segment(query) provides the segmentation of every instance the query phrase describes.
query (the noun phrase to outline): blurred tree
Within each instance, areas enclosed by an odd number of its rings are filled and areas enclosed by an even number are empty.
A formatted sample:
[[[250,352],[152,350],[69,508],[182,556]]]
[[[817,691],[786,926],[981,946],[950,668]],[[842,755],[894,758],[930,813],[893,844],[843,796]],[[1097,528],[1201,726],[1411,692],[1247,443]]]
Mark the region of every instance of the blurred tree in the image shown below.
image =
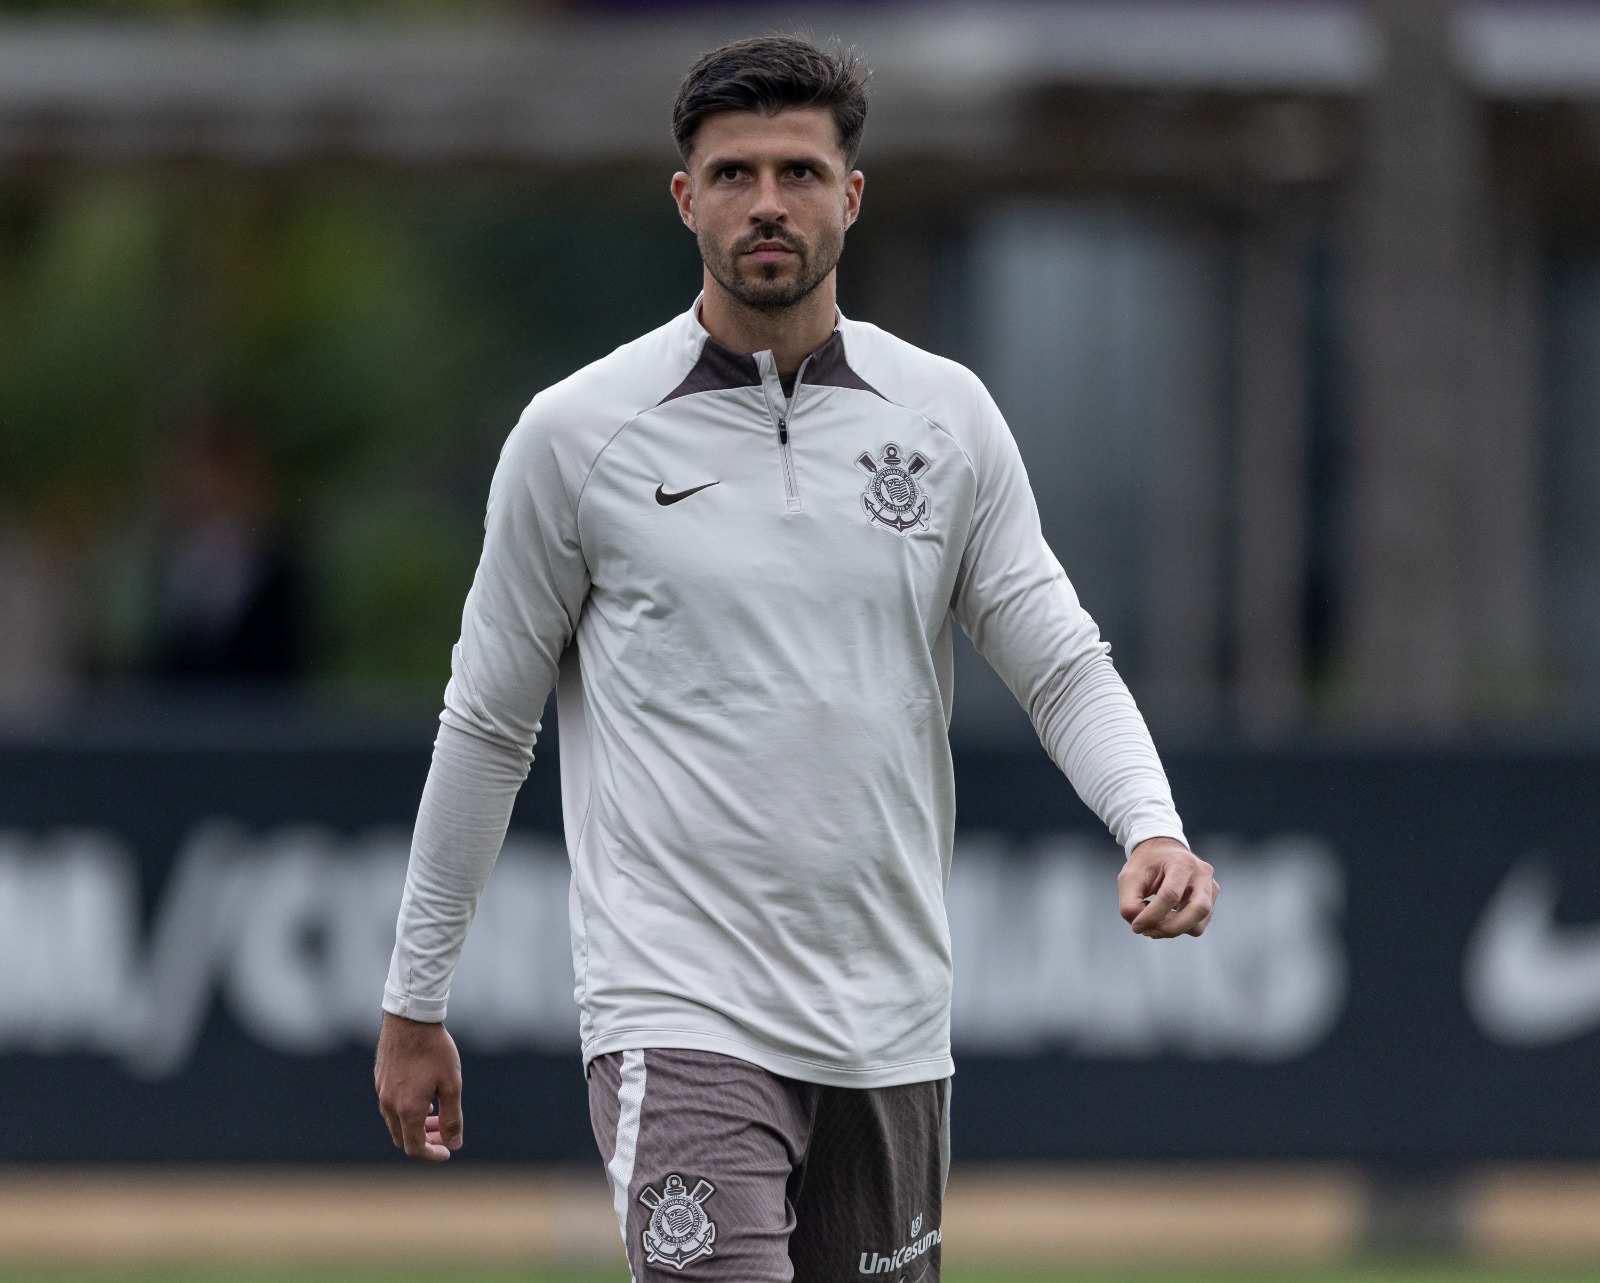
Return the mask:
[[[204,171],[47,183],[0,200],[0,517],[36,533],[64,566],[89,569],[87,605],[77,611],[96,670],[113,676],[149,669],[160,639],[160,573],[183,442],[210,420],[249,426],[264,465],[265,520],[291,535],[309,574],[309,675],[321,688],[436,704],[481,536],[482,506],[499,445],[532,393],[687,306],[698,284],[698,258],[667,204],[631,187],[579,203],[564,191],[548,197],[500,180],[450,184],[322,173],[266,177]],[[64,592],[76,591],[76,570],[55,577]]]
[[[143,474],[151,443],[155,338],[150,323],[158,276],[161,212],[149,191],[137,184],[103,183],[69,191],[46,207],[41,197],[13,206],[0,252],[0,503],[27,520],[80,531]]]

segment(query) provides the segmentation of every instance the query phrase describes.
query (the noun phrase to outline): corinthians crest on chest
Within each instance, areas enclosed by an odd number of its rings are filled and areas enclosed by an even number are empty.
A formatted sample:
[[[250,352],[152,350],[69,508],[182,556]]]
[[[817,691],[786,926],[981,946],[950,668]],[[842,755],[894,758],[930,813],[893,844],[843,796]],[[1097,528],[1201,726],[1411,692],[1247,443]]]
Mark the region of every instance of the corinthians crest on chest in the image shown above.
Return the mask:
[[[883,447],[880,460],[867,451],[858,456],[855,463],[871,475],[862,497],[863,507],[869,520],[904,536],[914,529],[928,527],[928,498],[918,481],[929,465],[927,458],[915,451],[903,457],[899,446],[891,441]]]

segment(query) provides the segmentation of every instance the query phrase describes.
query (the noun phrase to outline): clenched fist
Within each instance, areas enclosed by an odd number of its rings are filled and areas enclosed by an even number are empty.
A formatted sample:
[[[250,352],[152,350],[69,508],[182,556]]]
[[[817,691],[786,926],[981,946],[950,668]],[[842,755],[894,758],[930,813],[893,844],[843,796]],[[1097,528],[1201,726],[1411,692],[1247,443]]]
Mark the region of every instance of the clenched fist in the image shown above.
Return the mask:
[[[1219,891],[1213,867],[1173,838],[1150,838],[1134,848],[1117,880],[1121,915],[1130,924],[1134,932],[1153,939],[1171,938],[1183,935],[1201,936],[1211,918]]]

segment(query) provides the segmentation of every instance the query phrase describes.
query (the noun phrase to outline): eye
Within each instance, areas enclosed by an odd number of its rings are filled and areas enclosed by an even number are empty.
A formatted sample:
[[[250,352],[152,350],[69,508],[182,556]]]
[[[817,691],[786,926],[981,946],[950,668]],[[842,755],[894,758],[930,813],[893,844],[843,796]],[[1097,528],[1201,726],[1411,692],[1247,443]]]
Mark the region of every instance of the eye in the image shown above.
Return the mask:
[[[794,177],[804,180],[813,177],[814,173],[812,167],[805,165],[797,165],[792,167],[791,172]]]
[[[735,165],[725,165],[719,171],[718,177],[726,181],[735,181],[740,177],[741,173],[740,167]]]

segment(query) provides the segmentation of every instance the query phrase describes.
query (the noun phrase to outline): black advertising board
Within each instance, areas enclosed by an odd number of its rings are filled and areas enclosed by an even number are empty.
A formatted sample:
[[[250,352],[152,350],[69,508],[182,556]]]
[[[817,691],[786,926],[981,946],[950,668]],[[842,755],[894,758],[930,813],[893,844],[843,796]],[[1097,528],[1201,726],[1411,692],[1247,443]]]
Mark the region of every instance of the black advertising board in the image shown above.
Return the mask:
[[[1593,857],[1600,753],[1435,753],[1173,754],[1167,766],[1190,833],[1225,887],[1215,928],[1200,942],[1135,940],[1115,914],[1116,851],[1041,753],[959,757],[960,828],[948,900],[957,963],[955,1153],[966,1158],[1326,1158],[1425,1164],[1600,1154],[1600,865]],[[0,748],[0,1089],[14,1105],[0,1160],[365,1160],[392,1155],[371,1094],[370,1057],[411,818],[428,762],[425,745],[17,746]],[[487,1160],[588,1159],[592,1153],[572,1002],[555,755],[541,751],[461,965],[450,1020],[465,1055],[469,1157]]]

